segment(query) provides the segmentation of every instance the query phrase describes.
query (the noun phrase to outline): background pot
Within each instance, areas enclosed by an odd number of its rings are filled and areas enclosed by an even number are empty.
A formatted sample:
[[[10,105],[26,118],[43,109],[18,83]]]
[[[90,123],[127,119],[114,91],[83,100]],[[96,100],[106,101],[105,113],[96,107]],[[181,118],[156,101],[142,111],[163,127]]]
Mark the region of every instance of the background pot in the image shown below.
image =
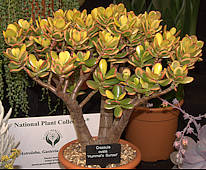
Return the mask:
[[[127,141],[120,139],[120,144],[128,144],[130,146],[135,150],[136,150],[136,156],[137,154],[136,158],[127,164],[119,167],[113,168],[111,169],[135,169],[136,167],[139,163],[141,159],[141,154],[139,148]],[[64,145],[60,150],[58,154],[59,160],[60,162],[65,168],[70,169],[93,169],[91,168],[86,168],[73,164],[64,158],[64,157],[63,153],[66,148],[70,145],[77,142],[77,140],[73,140],[75,141],[72,141]],[[103,169],[105,168],[100,168]],[[108,169],[107,167],[106,169]]]
[[[125,138],[139,148],[141,153],[141,160],[148,162],[154,162],[160,160],[165,160],[169,159],[170,153],[172,153],[174,150],[173,144],[175,139],[175,135],[177,130],[178,124],[178,116],[180,111],[171,107],[163,108],[153,108],[139,107],[135,108],[127,127],[125,131]],[[183,102],[181,100],[181,105]]]

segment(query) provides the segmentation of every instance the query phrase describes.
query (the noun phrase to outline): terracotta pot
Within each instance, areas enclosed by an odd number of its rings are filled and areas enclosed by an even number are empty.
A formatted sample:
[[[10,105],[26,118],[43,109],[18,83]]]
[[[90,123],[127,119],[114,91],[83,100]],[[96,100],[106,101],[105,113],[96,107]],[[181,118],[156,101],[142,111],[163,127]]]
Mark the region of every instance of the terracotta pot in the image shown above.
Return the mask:
[[[127,144],[133,148],[135,151],[136,149],[136,156],[137,154],[136,158],[127,164],[119,167],[113,168],[108,168],[111,169],[135,169],[136,167],[139,163],[141,159],[141,154],[139,148],[127,141],[120,139],[120,144]],[[72,141],[64,145],[60,150],[58,154],[59,160],[62,165],[67,169],[93,169],[91,168],[86,168],[79,166],[76,165],[70,162],[64,158],[63,153],[66,148],[70,145],[76,142],[77,142],[77,140],[73,140],[75,141]],[[100,168],[103,169],[109,169],[107,168]]]
[[[129,141],[135,145],[140,149],[141,155],[142,160],[148,162],[154,162],[160,160],[165,160],[169,159],[170,153],[172,153],[174,150],[173,144],[175,139],[175,135],[177,130],[178,124],[178,116],[180,111],[171,107],[163,108],[153,108],[139,107],[135,108],[127,127],[125,131],[125,138]],[[181,105],[183,102],[181,100]]]

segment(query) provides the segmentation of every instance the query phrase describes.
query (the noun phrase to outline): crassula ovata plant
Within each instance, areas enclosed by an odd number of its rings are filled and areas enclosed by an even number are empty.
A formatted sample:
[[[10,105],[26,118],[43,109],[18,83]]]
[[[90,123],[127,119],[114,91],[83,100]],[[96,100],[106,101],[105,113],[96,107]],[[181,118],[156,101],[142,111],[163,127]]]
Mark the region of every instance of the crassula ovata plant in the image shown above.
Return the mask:
[[[123,4],[116,5],[112,4],[106,8],[100,7],[93,9],[89,15],[85,9],[81,12],[75,9],[64,11],[60,9],[53,14],[53,17],[49,17],[45,19],[40,18],[35,21],[28,21],[21,19],[14,23],[8,25],[7,29],[3,33],[6,43],[10,46],[4,53],[10,60],[9,67],[11,72],[25,71],[31,78],[43,87],[47,88],[57,96],[63,100],[73,120],[78,139],[84,149],[86,145],[93,144],[100,144],[117,143],[130,118],[134,107],[137,107],[151,99],[155,98],[167,93],[172,90],[176,89],[179,84],[186,84],[193,81],[192,77],[187,76],[189,69],[193,69],[196,62],[201,60],[203,42],[198,40],[195,34],[191,36],[187,35],[183,38],[179,38],[176,28],[169,29],[165,26],[161,26],[161,14],[157,11],[153,11],[136,16],[133,11],[128,12]],[[100,93],[101,97],[100,124],[98,138],[94,140],[84,120],[82,109],[95,93]],[[80,104],[76,97],[81,94],[81,87],[85,81],[91,90]],[[79,76],[75,82],[73,75],[77,72]]]

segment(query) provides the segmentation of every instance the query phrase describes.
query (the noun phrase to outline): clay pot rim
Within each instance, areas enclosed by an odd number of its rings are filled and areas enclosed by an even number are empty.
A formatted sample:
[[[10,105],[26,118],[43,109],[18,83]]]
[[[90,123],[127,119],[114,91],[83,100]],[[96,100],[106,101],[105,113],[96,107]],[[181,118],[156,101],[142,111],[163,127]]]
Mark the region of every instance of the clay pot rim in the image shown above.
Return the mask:
[[[141,160],[141,153],[138,147],[134,145],[128,141],[121,139],[119,141],[120,144],[127,144],[133,148],[135,151],[136,149],[136,155],[137,155],[135,159],[128,163],[128,164],[120,166],[121,167],[109,168],[94,168],[97,169],[132,169],[136,167],[138,165]],[[67,147],[72,144],[77,142],[79,140],[74,140],[72,141],[67,143],[62,147],[60,149],[58,153],[58,157],[60,162],[62,165],[66,165],[68,167],[73,167],[73,169],[95,169],[93,168],[87,168],[80,166],[74,164],[68,161],[68,160],[64,158],[63,153],[66,148]]]
[[[141,110],[151,112],[161,112],[170,111],[174,109],[172,106],[160,108],[151,108],[145,107],[139,106],[141,107],[135,107],[134,110]],[[180,102],[180,106],[182,106],[184,102],[183,98]]]

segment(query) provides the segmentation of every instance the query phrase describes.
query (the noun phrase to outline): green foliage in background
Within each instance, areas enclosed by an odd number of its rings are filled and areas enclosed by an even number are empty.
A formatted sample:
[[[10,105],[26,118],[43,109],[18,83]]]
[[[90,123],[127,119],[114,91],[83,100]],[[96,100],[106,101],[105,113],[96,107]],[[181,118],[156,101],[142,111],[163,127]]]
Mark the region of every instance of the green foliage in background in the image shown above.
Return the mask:
[[[127,9],[127,10],[131,11],[132,10],[133,11],[137,14],[142,13],[145,11],[149,12],[149,11],[153,10],[157,10],[161,12],[164,25],[166,22],[169,28],[174,27],[175,27],[179,30],[181,30],[181,34],[182,36],[186,34],[192,35],[196,34],[196,30],[200,0],[114,0],[114,3],[118,4],[119,3],[124,3]]]
[[[33,0],[0,0],[0,58],[0,99],[5,100],[9,102],[9,107],[13,108],[14,117],[18,117],[19,112],[27,117],[29,116],[29,107],[28,96],[27,91],[29,87],[34,85],[30,80],[27,75],[23,72],[19,74],[13,73],[10,72],[8,66],[8,59],[3,56],[3,52],[9,47],[5,43],[2,32],[5,30],[7,25],[21,18],[28,19],[32,18],[32,4]],[[79,0],[54,0],[54,12],[60,8],[64,9],[64,10],[68,9],[79,8]],[[34,5],[33,13],[36,10],[35,20],[41,15],[42,8],[43,8],[42,4],[42,0],[35,0],[34,2],[39,5]],[[44,0],[46,8],[45,15],[47,16],[52,15],[51,0]],[[53,107],[49,104],[49,109],[51,110],[51,114],[55,112],[60,102],[61,101],[57,100],[57,104]],[[50,97],[45,93],[49,92],[43,92],[43,96],[44,95],[48,96],[48,103],[51,103]]]

